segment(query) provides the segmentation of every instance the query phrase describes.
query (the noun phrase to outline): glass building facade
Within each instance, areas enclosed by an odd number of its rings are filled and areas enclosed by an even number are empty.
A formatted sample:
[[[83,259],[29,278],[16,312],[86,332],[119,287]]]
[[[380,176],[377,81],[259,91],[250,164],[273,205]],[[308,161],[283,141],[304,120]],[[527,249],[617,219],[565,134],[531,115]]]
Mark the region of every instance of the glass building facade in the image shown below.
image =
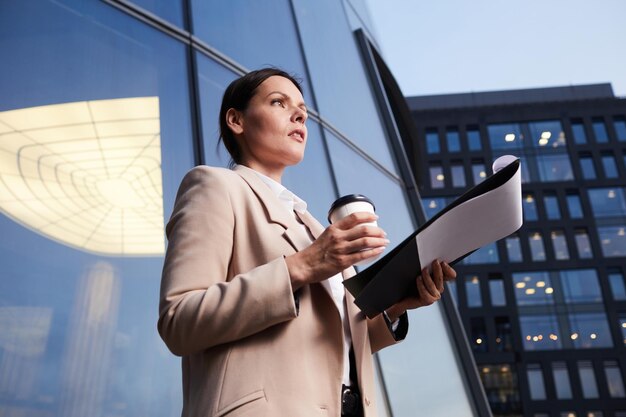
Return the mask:
[[[379,72],[387,69],[380,60],[364,2],[357,0],[274,0],[261,2],[186,0],[41,0],[33,1],[0,1],[0,44],[4,65],[0,66],[0,354],[0,416],[171,416],[181,413],[181,362],[166,349],[156,331],[160,276],[165,247],[164,230],[180,180],[196,164],[227,166],[228,158],[217,145],[217,116],[222,93],[230,81],[249,70],[271,64],[301,76],[310,113],[308,146],[304,162],[286,172],[284,184],[306,200],[317,218],[324,219],[330,203],[341,194],[363,193],[375,201],[378,214],[393,246],[410,234],[424,218],[401,148],[401,133],[388,87]],[[410,332],[406,341],[376,355],[380,416],[447,416],[482,416],[487,406],[457,315],[448,301],[410,314]],[[460,134],[451,131],[448,147],[460,146]]]
[[[624,387],[626,372],[626,149],[623,136],[626,99],[614,97],[610,84],[438,96],[411,97],[407,99],[419,133],[417,143],[406,143],[427,216],[432,216],[467,188],[482,181],[493,160],[502,155],[511,154],[521,158],[524,226],[514,234],[476,252],[457,265],[457,271],[466,281],[458,280],[451,291],[465,328],[494,416],[559,417],[626,416],[626,398]],[[461,146],[455,151],[432,145],[445,142],[451,131],[459,132]],[[469,184],[464,188],[455,187],[454,174],[462,166]],[[428,167],[437,166],[440,183]]]

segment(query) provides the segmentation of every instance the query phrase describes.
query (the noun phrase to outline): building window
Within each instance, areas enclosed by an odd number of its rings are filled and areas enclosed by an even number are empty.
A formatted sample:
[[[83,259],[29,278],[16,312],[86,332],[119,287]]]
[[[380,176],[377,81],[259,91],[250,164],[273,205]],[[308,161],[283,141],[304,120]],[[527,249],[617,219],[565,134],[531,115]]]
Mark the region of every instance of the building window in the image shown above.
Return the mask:
[[[548,272],[542,271],[536,272],[523,272],[513,273],[513,282],[515,289],[515,295],[518,306],[543,305],[554,304],[554,290],[551,284],[551,280]]]
[[[430,130],[430,129],[426,131],[426,148],[428,154],[435,154],[440,153],[440,144],[438,132],[435,130]]]
[[[626,398],[626,394],[622,377],[621,372],[619,365],[617,361],[604,361],[604,370],[608,388],[609,394],[611,398]]]
[[[468,307],[482,307],[482,298],[480,288],[480,281],[478,276],[473,275],[471,276],[467,276],[465,280],[466,300]]]
[[[546,257],[544,244],[541,232],[537,231],[533,231],[535,232],[530,232],[528,239],[529,239],[529,244],[531,253],[531,257],[532,261],[545,261]]]
[[[572,341],[574,347],[577,349],[612,347],[613,345],[607,319],[605,313],[571,313],[569,316],[570,332],[569,336]]]
[[[496,317],[495,320],[496,340],[495,338],[496,346],[496,351],[501,352],[509,352],[513,350],[512,333],[511,325],[510,321],[508,317]]]
[[[602,251],[604,257],[621,257],[626,256],[626,225],[621,225],[619,226],[606,226],[598,227],[598,235]]]
[[[564,301],[569,304],[576,303],[603,303],[601,290],[597,273],[595,269],[576,269],[574,270],[565,270],[560,272],[560,281],[563,292]]]
[[[485,323],[484,319],[481,317],[475,317],[470,319],[471,333],[472,343],[471,344],[474,352],[487,352],[488,350],[487,335]]]
[[[506,246],[509,262],[523,262],[523,257],[521,248],[520,239],[518,235],[513,235],[506,238]]]
[[[618,178],[618,172],[616,162],[614,156],[610,155],[602,155],[601,160],[604,172],[605,178]]]
[[[534,198],[533,194],[526,194],[523,199],[523,212],[524,220],[529,221],[534,221],[538,219],[537,209],[536,204],[535,198]]]
[[[585,417],[602,417],[604,416],[602,412],[600,411],[588,411],[587,413],[586,411]],[[618,416],[616,415],[616,417],[620,417]]]
[[[586,229],[575,229],[575,240],[579,259],[588,259],[593,257],[593,254],[588,233]]]
[[[556,195],[552,194],[544,195],[544,203],[546,214],[548,219],[553,220],[557,220],[561,218],[561,213],[558,200]]]
[[[446,205],[446,200],[443,196],[439,198],[423,198],[422,202],[425,213],[427,219],[431,218],[444,208]]]
[[[475,127],[470,127],[471,128],[468,128],[466,134],[467,132],[468,147],[470,151],[478,151],[482,149],[481,139],[479,130]]]
[[[605,124],[603,120],[601,119],[593,119],[592,124],[595,138],[596,142],[601,143],[605,143],[609,140]]]
[[[544,315],[519,315],[521,333],[523,338],[523,346],[525,351],[552,350],[557,350],[562,348],[561,337],[556,316],[552,314]]]
[[[530,396],[532,400],[546,400],[546,394],[542,368],[540,364],[527,364],[527,371],[528,383],[530,390]]]
[[[513,123],[511,124],[497,124],[488,126],[488,133],[491,146],[492,149],[502,150],[519,149],[523,149],[524,138],[520,124]]]
[[[591,156],[580,156],[580,165],[582,173],[583,179],[589,180],[594,179],[597,177],[595,168],[593,160]]]
[[[619,117],[619,116],[614,118],[614,127],[618,141],[622,142],[626,141],[626,121],[624,117]]]
[[[599,396],[594,370],[591,361],[578,361],[578,367],[579,379],[580,379],[583,396],[583,398],[588,399],[595,399],[599,398]]]
[[[494,415],[521,415],[522,410],[519,392],[517,375],[513,367],[508,364],[481,364],[479,367],[481,380],[492,411]]]
[[[614,187],[610,188],[594,188],[588,190],[589,201],[590,201],[594,217],[598,218],[609,217],[617,217],[626,216],[626,196],[623,188]]]
[[[436,189],[444,188],[445,182],[444,183],[445,178],[442,166],[433,164],[429,167],[430,181],[431,188]]]
[[[566,154],[558,154],[554,155],[536,155],[536,161],[539,173],[539,181],[545,182],[566,181],[573,180],[574,178],[569,156]]]
[[[618,320],[619,322],[619,326],[621,330],[622,340],[623,345],[626,347],[626,314],[624,314],[620,316]]]
[[[560,260],[566,260],[570,258],[566,238],[563,230],[555,230],[551,232],[551,237],[554,253],[555,259]]]
[[[557,399],[571,399],[573,398],[568,368],[565,362],[552,362],[552,370],[556,395]]]
[[[493,275],[489,277],[489,290],[491,302],[492,306],[502,306],[506,305],[506,298],[505,296],[504,283],[501,275]]]
[[[535,147],[548,149],[552,149],[566,146],[566,139],[560,121],[544,121],[540,122],[534,122],[528,123],[532,144]]]
[[[477,264],[495,264],[499,262],[499,257],[496,244],[497,243],[493,242],[484,246],[471,254],[471,255],[463,259],[462,263],[466,265]]]
[[[587,143],[587,137],[583,121],[579,119],[574,119],[576,120],[572,120],[572,124],[571,125],[575,144],[583,144]]]
[[[458,152],[461,150],[460,139],[459,135],[458,130],[453,128],[449,128],[446,133],[446,140],[448,151],[449,152]]]
[[[559,417],[577,417],[577,413],[573,411],[563,411],[565,412],[560,412]],[[590,416],[586,416],[584,417],[588,417]]]
[[[472,173],[474,184],[478,184],[482,182],[486,177],[487,176],[485,167],[484,163],[476,162],[472,164]]]
[[[584,215],[581,202],[580,197],[577,193],[571,192],[573,193],[568,193],[566,197],[566,201],[570,218],[574,219],[578,219],[583,218]]]
[[[453,187],[466,187],[466,182],[464,168],[463,164],[451,164],[452,184]]]
[[[608,279],[612,294],[613,300],[618,301],[622,301],[626,300],[626,288],[624,280],[624,276],[620,270],[609,270],[608,275]]]

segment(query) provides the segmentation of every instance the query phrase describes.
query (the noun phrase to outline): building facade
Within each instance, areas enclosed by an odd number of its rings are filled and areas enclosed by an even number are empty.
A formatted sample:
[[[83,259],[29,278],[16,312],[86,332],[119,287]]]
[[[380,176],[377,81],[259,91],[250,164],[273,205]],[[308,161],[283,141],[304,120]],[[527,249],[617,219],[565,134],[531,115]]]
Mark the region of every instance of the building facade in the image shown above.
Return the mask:
[[[432,216],[453,199],[492,173],[491,164],[498,156],[510,154],[521,157],[524,224],[518,232],[465,258],[457,266],[459,277],[452,289],[494,416],[563,417],[626,417],[626,283],[626,100],[615,97],[609,84],[590,85],[483,93],[414,97],[407,98],[419,140],[405,143],[428,218]]]
[[[196,164],[227,166],[227,156],[217,145],[217,117],[221,96],[228,83],[248,70],[270,65],[280,67],[301,77],[310,114],[308,146],[304,162],[285,173],[284,184],[308,201],[311,212],[323,220],[331,203],[340,195],[360,192],[371,198],[393,245],[402,241],[424,218],[401,144],[400,134],[379,68],[386,69],[380,59],[364,2],[357,0],[273,0],[269,1],[147,0],[0,0],[0,151],[0,416],[171,416],[181,413],[181,362],[168,351],[156,332],[158,297],[165,242],[163,229],[171,211],[177,188],[184,174]],[[409,337],[404,342],[376,355],[378,386],[377,405],[381,416],[483,416],[488,408],[469,349],[451,302],[411,313]]]

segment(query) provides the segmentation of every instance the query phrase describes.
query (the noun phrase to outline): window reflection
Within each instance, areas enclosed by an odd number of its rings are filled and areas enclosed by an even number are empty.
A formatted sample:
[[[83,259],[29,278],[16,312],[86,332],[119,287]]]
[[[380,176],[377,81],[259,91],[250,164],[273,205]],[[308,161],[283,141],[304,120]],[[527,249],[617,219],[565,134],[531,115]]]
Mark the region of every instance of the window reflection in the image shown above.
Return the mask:
[[[575,348],[580,349],[612,347],[613,345],[607,319],[605,313],[573,313],[569,315],[570,327],[570,338]]]
[[[530,390],[530,396],[532,400],[546,400],[546,394],[542,368],[540,364],[527,364],[527,372],[528,382]]]
[[[488,134],[492,149],[522,149],[524,142],[524,136],[520,125],[516,123],[510,124],[496,124],[488,126]]]
[[[595,269],[580,269],[578,270],[564,270],[559,273],[565,303],[602,303],[603,301],[598,276]]]
[[[594,399],[599,398],[599,395],[594,370],[591,361],[580,361],[577,363],[578,367],[579,379],[580,381],[584,399]]]
[[[598,237],[600,241],[602,252],[604,257],[619,257],[626,256],[626,225],[621,225],[617,226],[608,226],[598,227]]]
[[[572,399],[572,392],[569,374],[567,366],[565,362],[552,362],[552,370],[556,395],[557,399]]]
[[[426,216],[427,220],[431,218],[444,208],[446,205],[446,198],[441,197],[439,198],[423,198],[422,203]]]
[[[543,182],[566,181],[573,180],[573,173],[569,157],[567,154],[559,154],[557,155],[537,155],[536,158],[539,174],[538,180]]]
[[[529,315],[521,314],[519,318],[524,350],[528,351],[541,350],[553,350],[562,348],[562,342],[556,316],[551,314],[549,315]]]
[[[519,306],[554,304],[554,288],[552,285],[550,277],[547,272],[521,272],[513,274],[513,282],[515,289],[515,294],[518,307]]]
[[[531,136],[532,146],[540,148],[551,148],[566,147],[566,141],[565,134],[561,126],[560,121],[544,121],[542,122],[534,122],[528,123],[528,125]]]
[[[462,263],[466,265],[479,264],[494,264],[499,262],[499,258],[496,241],[482,247],[467,257],[462,260]]]

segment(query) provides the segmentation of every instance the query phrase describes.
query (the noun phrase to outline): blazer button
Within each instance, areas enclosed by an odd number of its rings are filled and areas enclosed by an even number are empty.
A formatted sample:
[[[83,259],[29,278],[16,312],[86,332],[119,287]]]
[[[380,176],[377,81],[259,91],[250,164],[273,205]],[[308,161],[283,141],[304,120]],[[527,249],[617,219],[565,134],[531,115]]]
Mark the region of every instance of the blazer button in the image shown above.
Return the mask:
[[[371,403],[368,397],[366,395],[364,398],[364,402],[366,406],[369,406]]]

